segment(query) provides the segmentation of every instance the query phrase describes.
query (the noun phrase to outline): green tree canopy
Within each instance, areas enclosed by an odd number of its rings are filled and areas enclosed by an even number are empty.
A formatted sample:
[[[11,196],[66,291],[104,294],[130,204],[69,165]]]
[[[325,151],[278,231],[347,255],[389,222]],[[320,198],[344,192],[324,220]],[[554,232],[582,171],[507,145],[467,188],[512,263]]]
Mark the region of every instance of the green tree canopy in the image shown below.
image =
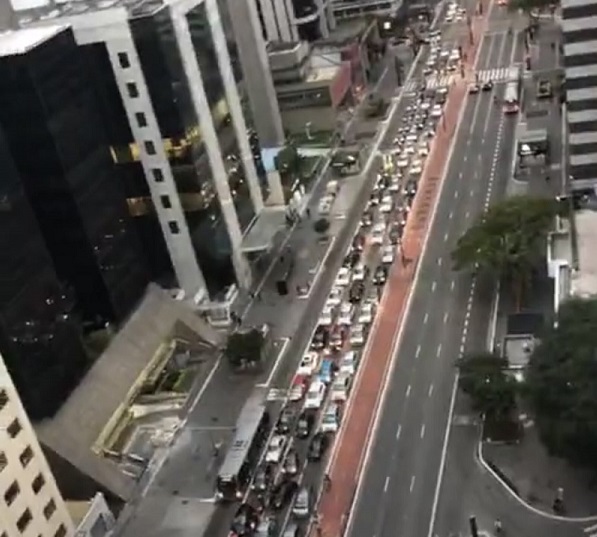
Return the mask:
[[[548,450],[555,455],[563,457],[573,463],[597,469],[597,377],[597,298],[585,299],[575,298],[561,305],[554,327],[548,330],[531,356],[526,378],[525,393],[534,411],[538,430]]]
[[[504,359],[490,353],[478,353],[463,356],[458,363],[460,374],[459,385],[462,391],[470,397],[474,409],[494,421],[501,421],[508,420],[515,407],[515,399],[518,387],[517,383],[506,371],[507,363]]]
[[[493,206],[472,225],[459,239],[452,255],[455,270],[474,269],[491,273],[496,277],[510,279],[516,291],[519,304],[522,288],[532,270],[544,256],[546,237],[552,226],[558,207],[555,200],[525,196],[515,196]]]
[[[262,330],[255,328],[250,330],[234,332],[228,338],[225,350],[225,354],[231,365],[237,367],[247,365],[252,365],[260,361],[262,357],[262,353],[265,342]]]

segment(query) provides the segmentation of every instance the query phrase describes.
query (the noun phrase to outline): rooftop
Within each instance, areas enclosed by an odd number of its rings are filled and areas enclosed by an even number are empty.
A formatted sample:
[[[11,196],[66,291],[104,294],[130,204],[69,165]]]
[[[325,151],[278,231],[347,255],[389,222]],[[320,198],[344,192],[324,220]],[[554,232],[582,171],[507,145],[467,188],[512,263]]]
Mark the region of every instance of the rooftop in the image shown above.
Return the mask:
[[[583,209],[576,212],[575,219],[577,236],[579,264],[579,270],[574,274],[572,282],[572,295],[584,297],[588,297],[597,295],[597,258],[594,254],[597,241],[597,211],[590,209]]]
[[[68,28],[64,25],[54,25],[35,28],[28,28],[0,33],[0,56],[5,57],[21,55],[25,54],[39,45],[55,36]]]
[[[161,9],[167,4],[162,0],[77,0],[69,2],[49,2],[45,5],[41,7],[30,9],[26,9],[17,11],[17,17],[21,25],[26,26],[29,24],[49,21],[66,17],[70,17],[109,10],[115,8],[125,8],[131,18],[147,16],[155,13]]]
[[[132,492],[135,482],[123,472],[116,458],[107,458],[105,445],[112,430],[118,428],[118,419],[136,395],[146,377],[153,374],[153,362],[166,341],[174,337],[181,337],[214,345],[218,344],[219,336],[187,306],[173,299],[155,284],[150,284],[140,305],[126,324],[117,334],[55,416],[36,425],[36,431],[41,442],[49,453],[49,461],[66,460],[84,476],[88,476],[105,489],[121,499],[127,500]]]

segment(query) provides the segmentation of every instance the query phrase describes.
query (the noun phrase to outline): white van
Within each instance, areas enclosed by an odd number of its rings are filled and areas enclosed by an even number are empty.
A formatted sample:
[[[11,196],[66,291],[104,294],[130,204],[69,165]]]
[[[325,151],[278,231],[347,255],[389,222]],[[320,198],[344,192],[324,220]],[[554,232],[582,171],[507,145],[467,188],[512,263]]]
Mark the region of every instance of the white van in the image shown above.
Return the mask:
[[[308,390],[306,397],[305,404],[305,409],[319,409],[323,403],[325,396],[326,385],[319,379],[314,379],[311,383]]]
[[[339,425],[339,420],[338,416],[339,412],[339,408],[337,404],[332,402],[328,406],[325,411],[322,418],[322,422],[320,428],[321,432],[326,433],[334,433],[338,431]]]

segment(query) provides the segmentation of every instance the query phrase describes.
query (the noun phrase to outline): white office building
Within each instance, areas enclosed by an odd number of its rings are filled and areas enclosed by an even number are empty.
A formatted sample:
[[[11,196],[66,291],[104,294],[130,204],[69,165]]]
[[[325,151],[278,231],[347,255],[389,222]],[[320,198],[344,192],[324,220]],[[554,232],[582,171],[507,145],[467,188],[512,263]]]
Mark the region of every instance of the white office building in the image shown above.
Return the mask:
[[[42,450],[20,400],[19,396],[2,359],[0,357],[0,492],[3,496],[0,500],[0,537],[72,537],[75,531],[65,503],[62,498]]]
[[[562,15],[563,19],[565,83],[567,106],[567,116],[569,139],[569,174],[571,178],[570,185],[573,191],[597,186],[597,0],[562,0]]]
[[[264,39],[269,42],[284,42],[311,41],[329,37],[330,31],[336,26],[332,11],[332,0],[253,0],[256,4]]]

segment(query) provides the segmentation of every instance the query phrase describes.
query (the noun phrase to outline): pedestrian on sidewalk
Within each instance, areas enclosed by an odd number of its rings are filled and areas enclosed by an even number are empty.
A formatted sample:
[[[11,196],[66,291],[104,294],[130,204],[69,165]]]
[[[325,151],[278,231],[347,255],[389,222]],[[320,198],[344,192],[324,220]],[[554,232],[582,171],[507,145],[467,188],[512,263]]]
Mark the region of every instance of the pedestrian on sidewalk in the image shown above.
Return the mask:
[[[331,479],[328,473],[326,473],[325,472],[323,481],[324,483],[324,487],[326,491],[326,492],[330,490],[332,485]]]
[[[310,220],[311,212],[309,207],[307,207],[305,211],[306,218]]]

